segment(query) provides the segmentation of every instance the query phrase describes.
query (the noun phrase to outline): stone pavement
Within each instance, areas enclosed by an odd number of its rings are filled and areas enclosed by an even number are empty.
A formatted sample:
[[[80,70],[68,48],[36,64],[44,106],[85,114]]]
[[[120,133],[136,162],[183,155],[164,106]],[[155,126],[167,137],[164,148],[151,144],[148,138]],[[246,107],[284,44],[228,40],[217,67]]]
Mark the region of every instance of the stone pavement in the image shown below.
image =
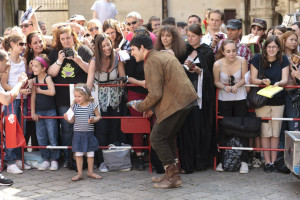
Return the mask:
[[[152,189],[151,176],[157,173],[150,174],[146,171],[115,172],[101,173],[103,180],[96,180],[89,178],[76,182],[70,181],[71,177],[75,175],[75,172],[68,169],[61,168],[57,171],[39,171],[35,169],[25,171],[24,174],[16,175],[9,174],[5,171],[2,172],[5,176],[14,180],[14,186],[0,186],[0,200],[19,199],[26,200],[39,199],[37,200],[48,199],[71,200],[80,199],[94,199],[109,200],[114,199],[118,200],[125,199],[146,199],[153,200],[168,199],[172,200],[199,199],[210,199],[215,200],[224,199],[241,199],[246,200],[250,199],[273,200],[300,200],[300,179],[291,174],[282,174],[277,172],[269,173],[264,173],[262,169],[253,169],[247,174],[240,174],[237,172],[216,172],[210,169],[206,171],[181,176],[184,183],[181,188],[164,190],[162,189]]]

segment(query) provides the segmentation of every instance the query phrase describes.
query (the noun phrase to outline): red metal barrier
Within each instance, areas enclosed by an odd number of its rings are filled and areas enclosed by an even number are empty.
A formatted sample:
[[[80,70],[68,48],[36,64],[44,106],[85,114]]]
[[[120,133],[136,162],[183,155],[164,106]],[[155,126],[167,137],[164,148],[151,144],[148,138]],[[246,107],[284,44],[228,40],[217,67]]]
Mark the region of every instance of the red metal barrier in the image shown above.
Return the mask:
[[[102,117],[102,119],[121,119],[121,130],[125,133],[133,133],[150,134],[151,130],[150,129],[150,123],[148,119],[148,118],[133,116],[132,117],[126,116],[115,116],[111,117]],[[70,149],[73,147],[69,146],[58,146],[54,147],[48,146],[24,146],[26,147],[22,147],[22,167],[24,170],[24,149],[29,148],[38,149],[36,148],[61,149]],[[0,127],[1,125],[1,166],[0,171],[4,170],[3,169],[3,162],[4,158],[3,145],[4,144],[3,137],[3,132],[2,127],[3,129],[3,122],[1,117]],[[149,172],[152,173],[152,165],[150,160],[151,148],[150,141],[148,141],[150,145],[146,146],[132,146],[131,149],[145,149],[149,150]],[[24,123],[24,119],[31,119],[31,116],[24,116],[23,113],[23,95],[21,95],[21,127],[23,131]],[[63,116],[39,116],[39,118],[44,119],[63,119]],[[107,84],[103,85],[98,85],[101,87],[120,87],[120,85],[116,84]],[[137,87],[137,85],[133,84],[127,84],[123,86],[130,87]],[[55,84],[55,86],[68,86],[71,84]],[[105,149],[110,148],[107,146],[99,146],[99,149]],[[37,86],[44,86],[48,84],[46,84],[34,84]],[[136,132],[138,131],[136,130],[140,131],[142,132]],[[3,112],[0,113],[3,114]],[[137,130],[134,129],[137,128]]]

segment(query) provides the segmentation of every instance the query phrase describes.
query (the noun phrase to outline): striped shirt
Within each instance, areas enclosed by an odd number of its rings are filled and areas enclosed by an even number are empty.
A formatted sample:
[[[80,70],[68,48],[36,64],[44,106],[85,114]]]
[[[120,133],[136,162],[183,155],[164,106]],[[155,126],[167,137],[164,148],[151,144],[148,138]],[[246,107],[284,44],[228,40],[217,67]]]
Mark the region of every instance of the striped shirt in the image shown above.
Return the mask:
[[[98,105],[95,103],[93,102],[88,105],[89,106],[83,107],[81,106],[76,103],[72,106],[73,112],[74,110],[75,120],[74,127],[74,131],[81,131],[85,132],[90,131],[94,131],[94,125],[93,123],[89,124],[88,121],[89,118],[95,116],[95,110]]]

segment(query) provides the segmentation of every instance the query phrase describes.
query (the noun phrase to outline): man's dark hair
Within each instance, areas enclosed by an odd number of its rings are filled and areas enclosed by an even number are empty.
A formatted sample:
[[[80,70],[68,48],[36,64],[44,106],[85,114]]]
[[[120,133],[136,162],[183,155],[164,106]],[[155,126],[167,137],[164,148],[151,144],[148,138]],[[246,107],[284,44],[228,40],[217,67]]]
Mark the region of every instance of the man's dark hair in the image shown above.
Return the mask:
[[[193,17],[197,18],[200,24],[201,20],[201,18],[199,16],[192,14],[194,15],[190,15],[188,18],[188,20]]]
[[[177,27],[185,28],[187,25],[187,23],[183,22],[177,22]]]
[[[292,25],[297,25],[300,30],[300,21],[296,21],[298,22],[295,22],[291,25],[294,26]]]
[[[2,50],[0,50],[0,59],[1,63],[3,60],[8,58],[8,55],[6,51]]]
[[[209,13],[208,17],[210,18],[211,13],[217,13],[221,15],[221,21],[224,21],[224,13],[222,11],[218,10],[211,10]]]
[[[153,43],[151,37],[147,35],[143,34],[137,34],[137,35],[133,37],[130,43],[130,46],[136,46],[139,50],[141,47],[141,45],[143,45],[145,49],[151,50],[152,48],[153,50]]]
[[[167,17],[169,18],[165,18],[162,22],[162,25],[171,25],[176,26],[175,18],[173,17]]]

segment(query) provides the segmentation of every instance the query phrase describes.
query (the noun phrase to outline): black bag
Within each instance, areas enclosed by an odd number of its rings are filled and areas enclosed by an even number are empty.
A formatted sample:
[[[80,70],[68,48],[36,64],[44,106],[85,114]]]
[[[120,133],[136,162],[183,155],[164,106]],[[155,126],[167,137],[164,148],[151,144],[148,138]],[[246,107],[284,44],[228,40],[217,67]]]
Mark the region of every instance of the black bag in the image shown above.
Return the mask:
[[[223,170],[225,171],[234,172],[239,170],[241,165],[241,162],[240,157],[242,153],[242,150],[230,150],[226,149],[224,152],[223,163]],[[227,142],[226,146],[231,147],[243,147],[243,146],[240,141],[239,138],[235,137],[231,137]]]
[[[220,129],[222,133],[228,136],[242,137],[247,138],[252,138],[257,137],[260,135],[261,127],[261,118],[253,117],[240,117],[224,116],[224,118],[220,120],[219,119]]]
[[[248,107],[248,108],[255,109],[263,107],[267,102],[268,100],[268,98],[257,94],[258,91],[263,88],[255,87],[251,87],[250,90],[247,95],[246,103]],[[260,79],[264,79],[265,77],[261,70],[261,56],[259,56],[259,61],[258,78]]]
[[[284,159],[284,152],[278,152],[277,158],[274,163],[274,164],[278,171],[288,174],[291,173],[290,168],[289,170],[285,164]]]

